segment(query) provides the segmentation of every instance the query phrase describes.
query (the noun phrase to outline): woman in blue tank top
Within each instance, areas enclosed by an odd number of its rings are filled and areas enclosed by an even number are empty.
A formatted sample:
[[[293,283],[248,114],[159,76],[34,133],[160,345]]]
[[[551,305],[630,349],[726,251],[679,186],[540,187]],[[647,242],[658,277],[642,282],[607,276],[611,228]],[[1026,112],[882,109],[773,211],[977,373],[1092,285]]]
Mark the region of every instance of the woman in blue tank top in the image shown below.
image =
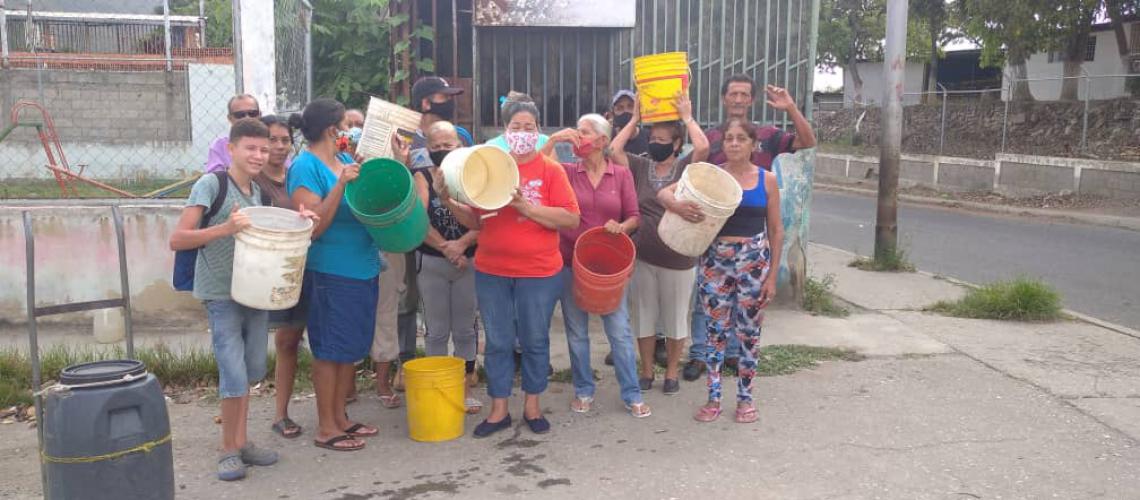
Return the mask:
[[[775,175],[751,163],[751,153],[757,144],[757,132],[754,125],[744,120],[732,119],[727,123],[723,143],[728,162],[720,166],[734,177],[743,189],[742,201],[701,260],[698,281],[698,298],[707,316],[708,337],[714,347],[706,356],[709,395],[707,402],[695,415],[696,420],[707,423],[716,420],[721,412],[721,370],[728,338],[732,335],[739,339],[742,353],[738,364],[737,405],[735,418],[738,423],[754,423],[758,417],[751,393],[752,381],[756,374],[758,345],[765,308],[775,298],[777,274],[783,241],[783,230],[779,208],[779,193]]]

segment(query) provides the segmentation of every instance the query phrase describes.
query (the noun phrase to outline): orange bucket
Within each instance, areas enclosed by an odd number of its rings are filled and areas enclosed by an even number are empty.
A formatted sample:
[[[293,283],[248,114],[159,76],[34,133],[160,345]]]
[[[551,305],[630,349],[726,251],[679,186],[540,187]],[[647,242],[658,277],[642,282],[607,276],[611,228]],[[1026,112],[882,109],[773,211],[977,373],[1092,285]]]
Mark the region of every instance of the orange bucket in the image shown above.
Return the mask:
[[[636,253],[634,244],[628,235],[610,233],[602,227],[596,227],[586,231],[580,235],[575,244],[573,258],[573,296],[578,307],[589,313],[604,315],[615,311],[620,307],[625,286],[633,272]]]

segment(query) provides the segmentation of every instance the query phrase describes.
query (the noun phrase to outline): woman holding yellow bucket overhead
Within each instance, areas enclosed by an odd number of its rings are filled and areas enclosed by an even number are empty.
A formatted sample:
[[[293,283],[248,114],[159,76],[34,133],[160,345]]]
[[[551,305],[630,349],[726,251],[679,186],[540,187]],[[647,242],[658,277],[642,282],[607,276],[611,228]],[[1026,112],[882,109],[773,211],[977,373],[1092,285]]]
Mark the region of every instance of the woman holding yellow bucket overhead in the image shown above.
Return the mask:
[[[441,194],[457,219],[467,227],[480,230],[474,263],[476,271],[475,284],[478,304],[486,334],[485,363],[488,391],[493,400],[490,415],[473,431],[476,438],[486,437],[511,426],[508,404],[515,369],[514,350],[516,339],[522,348],[521,365],[522,389],[525,394],[524,420],[532,432],[540,434],[550,431],[550,424],[542,414],[539,397],[547,388],[549,364],[549,329],[554,307],[563,290],[561,273],[563,261],[559,249],[559,230],[576,228],[579,224],[579,208],[563,167],[537,151],[539,109],[531,102],[514,102],[506,106],[503,115],[507,125],[504,135],[518,168],[520,184],[508,206],[491,212],[478,211],[455,201],[441,189]]]

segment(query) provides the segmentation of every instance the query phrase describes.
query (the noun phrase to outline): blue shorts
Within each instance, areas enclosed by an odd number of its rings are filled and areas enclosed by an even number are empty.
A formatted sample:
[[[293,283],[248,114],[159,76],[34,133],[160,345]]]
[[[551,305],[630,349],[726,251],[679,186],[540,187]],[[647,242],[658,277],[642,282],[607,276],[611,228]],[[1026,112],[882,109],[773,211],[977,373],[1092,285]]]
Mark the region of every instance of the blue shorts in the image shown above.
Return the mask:
[[[340,363],[353,363],[368,356],[374,336],[379,292],[378,277],[362,280],[313,271],[305,271],[302,295],[309,297],[307,319],[310,349],[316,359]]]
[[[251,384],[261,381],[266,374],[268,343],[268,315],[266,311],[254,309],[241,305],[231,300],[205,300],[212,341],[212,345],[219,372],[219,393],[221,398],[235,398],[245,396]]]
[[[309,297],[305,293],[306,289],[302,286],[302,293],[297,304],[291,308],[283,310],[271,311],[268,312],[269,329],[274,330],[288,328],[302,330],[305,328],[307,321]]]

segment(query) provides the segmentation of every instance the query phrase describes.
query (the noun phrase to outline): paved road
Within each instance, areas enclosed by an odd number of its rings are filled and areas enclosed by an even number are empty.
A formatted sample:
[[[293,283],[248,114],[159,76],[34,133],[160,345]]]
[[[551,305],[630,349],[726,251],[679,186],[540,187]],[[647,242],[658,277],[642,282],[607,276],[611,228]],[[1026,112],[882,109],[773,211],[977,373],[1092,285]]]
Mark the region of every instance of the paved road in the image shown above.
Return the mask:
[[[1063,295],[1065,306],[1073,310],[1140,330],[1140,232],[1083,225],[1049,222],[1033,219],[987,215],[955,210],[904,204],[899,208],[900,243],[908,253],[908,259],[923,270],[978,283],[1022,275],[1039,277],[1054,285]],[[866,255],[873,252],[875,202],[873,198],[851,194],[817,191],[814,196],[811,225],[811,240]]]

